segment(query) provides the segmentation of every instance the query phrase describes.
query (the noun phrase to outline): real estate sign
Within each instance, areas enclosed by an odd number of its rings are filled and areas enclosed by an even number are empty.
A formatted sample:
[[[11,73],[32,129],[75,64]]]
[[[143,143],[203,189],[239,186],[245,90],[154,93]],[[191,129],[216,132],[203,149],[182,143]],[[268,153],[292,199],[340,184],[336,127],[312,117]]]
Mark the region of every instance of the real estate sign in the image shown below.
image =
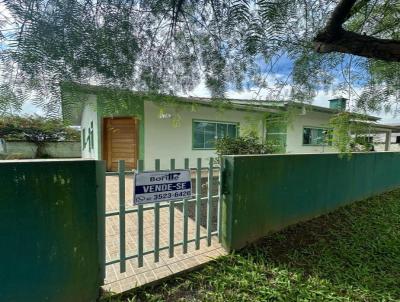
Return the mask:
[[[134,181],[134,205],[158,202],[173,200],[190,198],[191,194],[191,179],[189,170],[171,170],[167,171],[160,171],[136,173]]]

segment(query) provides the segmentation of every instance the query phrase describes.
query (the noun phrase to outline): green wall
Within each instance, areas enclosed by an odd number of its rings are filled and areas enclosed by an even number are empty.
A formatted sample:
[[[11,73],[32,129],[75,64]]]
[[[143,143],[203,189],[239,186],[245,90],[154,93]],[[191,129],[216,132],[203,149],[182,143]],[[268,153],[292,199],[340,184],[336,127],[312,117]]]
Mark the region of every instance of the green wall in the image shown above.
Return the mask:
[[[0,301],[31,301],[52,301],[63,302],[96,301],[103,272],[100,265],[102,237],[103,230],[99,229],[98,212],[102,209],[104,201],[104,163],[97,161],[79,161],[6,161],[0,163],[0,236],[1,240],[0,259]]]
[[[376,152],[372,153],[360,153],[352,154],[350,158],[346,157],[341,158],[336,154],[308,154],[286,155],[248,156],[227,156],[223,158],[225,167],[223,174],[222,234],[224,246],[228,249],[239,249],[271,232],[279,230],[289,225],[321,215],[347,204],[400,186],[400,153],[390,152]]]

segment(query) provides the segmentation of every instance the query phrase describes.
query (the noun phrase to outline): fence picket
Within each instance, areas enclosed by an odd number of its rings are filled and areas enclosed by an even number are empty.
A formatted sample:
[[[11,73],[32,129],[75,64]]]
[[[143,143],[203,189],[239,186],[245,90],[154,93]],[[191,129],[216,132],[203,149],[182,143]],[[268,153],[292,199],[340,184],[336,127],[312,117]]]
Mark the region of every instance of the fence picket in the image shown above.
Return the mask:
[[[138,249],[137,253],[138,257],[138,267],[143,267],[143,249],[144,251],[143,244],[143,233],[144,235],[143,228],[143,205],[138,205],[138,213],[137,211],[138,219],[138,245],[137,243]],[[139,172],[143,172],[144,170],[144,161],[142,160],[138,160],[137,165],[137,171]]]
[[[218,211],[217,228],[218,240],[220,244],[222,241],[221,223],[222,217],[222,193],[223,195],[222,188],[222,181],[223,165],[223,161],[221,157],[219,159],[220,169],[219,169],[218,188]]]
[[[195,215],[195,222],[196,226],[195,233],[195,246],[196,250],[200,249],[200,229],[201,209],[201,177],[202,169],[201,171],[202,159],[200,158],[197,159],[196,182],[196,194]]]
[[[211,238],[212,218],[212,201],[213,191],[212,193],[213,187],[213,158],[210,158],[209,160],[208,181],[208,186],[207,213],[207,245],[211,247]]]
[[[183,208],[182,206],[183,212],[183,246],[182,244],[183,249],[183,253],[186,254],[187,253],[188,237],[188,199],[184,199],[183,202]],[[184,160],[184,167],[185,169],[189,169],[189,160],[190,159],[186,158]]]
[[[174,215],[175,203],[174,201],[170,201],[169,204],[169,256],[171,259],[174,255]],[[173,170],[175,169],[175,159],[171,159],[170,162],[170,169]]]
[[[159,224],[160,222],[160,205],[157,201],[154,206],[154,260],[155,262],[159,262],[159,246],[160,228]],[[158,171],[160,170],[160,159],[156,159],[155,162],[155,170]]]
[[[120,272],[123,273],[126,271],[126,249],[125,234],[126,230],[125,217],[125,160],[119,160],[118,163],[119,187],[119,238],[120,264]]]

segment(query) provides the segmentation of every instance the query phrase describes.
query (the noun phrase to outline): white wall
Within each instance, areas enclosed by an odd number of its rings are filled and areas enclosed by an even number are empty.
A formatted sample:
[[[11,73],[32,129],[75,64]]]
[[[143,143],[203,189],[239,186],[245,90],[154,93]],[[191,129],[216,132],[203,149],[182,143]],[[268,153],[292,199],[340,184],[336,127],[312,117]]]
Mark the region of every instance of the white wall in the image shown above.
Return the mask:
[[[373,134],[374,139],[373,139],[375,143],[382,143],[384,144],[386,140],[386,134],[384,133],[380,133],[376,134]],[[393,133],[392,131],[391,136],[391,144],[396,144],[397,135],[398,136],[400,136],[400,133]]]
[[[7,151],[7,155],[12,158],[31,159],[35,158],[37,150],[37,146],[34,143],[22,141],[7,141],[6,144]]]
[[[65,141],[63,142],[46,142],[42,148],[42,153],[52,158],[81,158],[81,148],[79,142],[73,142]],[[8,141],[6,143],[7,151],[6,156],[10,158],[27,159],[31,159],[36,158],[37,149],[37,145],[31,142],[21,141]]]
[[[150,169],[154,168],[154,160],[158,158],[161,159],[161,169],[168,168],[170,158],[174,158],[177,160],[176,165],[177,168],[182,168],[184,158],[189,158],[191,167],[195,167],[197,158],[204,158],[203,166],[208,165],[208,158],[217,156],[214,150],[192,150],[192,119],[232,122],[239,122],[239,128],[241,133],[254,125],[258,130],[261,136],[263,136],[262,113],[233,110],[225,110],[218,112],[214,107],[201,106],[197,106],[195,112],[189,108],[178,106],[178,113],[180,117],[180,125],[175,127],[173,123],[172,119],[159,119],[160,108],[152,102],[145,102],[144,109],[145,114],[144,123],[144,132],[145,140],[144,156],[146,169]],[[164,108],[164,113],[176,114],[174,108]]]
[[[47,155],[51,158],[80,158],[81,156],[81,143],[79,142],[74,142],[65,141],[61,142],[50,142],[46,143],[43,149],[43,153]]]
[[[393,151],[400,152],[400,144],[392,143],[391,143],[389,147],[389,151]],[[379,143],[374,143],[375,152],[376,151],[385,151],[385,144]]]
[[[81,138],[82,158],[100,159],[100,152],[99,135],[101,135],[100,130],[98,123],[98,118],[97,107],[96,96],[90,95],[84,106],[82,114],[81,131],[81,136],[83,132],[82,130],[85,129],[85,134],[86,138],[82,137]],[[91,126],[91,122],[93,122],[93,148],[90,147],[89,141],[83,149],[83,144],[84,140],[87,140],[89,134],[89,130]]]
[[[314,111],[309,111],[304,115],[296,114],[292,119],[287,128],[287,140],[286,153],[313,153],[332,152],[336,152],[335,148],[328,146],[313,146],[303,145],[303,128],[308,126],[315,127],[329,127],[329,121],[332,116],[331,114]]]

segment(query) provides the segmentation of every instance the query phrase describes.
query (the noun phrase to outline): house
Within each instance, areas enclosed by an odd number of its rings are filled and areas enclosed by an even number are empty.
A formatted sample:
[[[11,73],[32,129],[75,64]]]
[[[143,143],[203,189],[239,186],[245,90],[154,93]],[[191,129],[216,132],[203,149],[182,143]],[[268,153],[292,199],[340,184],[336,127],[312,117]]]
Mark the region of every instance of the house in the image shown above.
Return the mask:
[[[391,124],[390,126],[394,127],[393,128],[391,133],[390,134],[390,150],[395,151],[400,151],[400,124]],[[385,134],[383,133],[373,133],[371,134],[370,135],[370,141],[374,144],[376,151],[380,151],[384,150],[385,144],[387,138]]]
[[[346,99],[331,100],[329,108],[293,102],[263,102],[236,100],[222,101],[201,98],[190,98],[140,93],[95,86],[62,85],[62,100],[63,116],[73,124],[81,126],[82,136],[82,157],[106,160],[107,170],[116,171],[119,159],[125,159],[127,169],[134,169],[138,159],[144,160],[146,169],[154,169],[154,159],[161,159],[161,168],[167,168],[171,158],[175,158],[179,167],[185,158],[189,158],[191,166],[195,166],[197,158],[206,158],[215,157],[214,139],[225,136],[235,137],[241,134],[252,132],[257,134],[261,139],[273,142],[279,146],[281,152],[292,153],[310,153],[335,152],[334,148],[328,143],[329,129],[329,122],[332,116],[345,108]],[[362,116],[363,122],[378,127],[380,132],[390,132],[392,128],[376,124],[379,118],[371,116]],[[354,115],[355,120],[361,117]]]

